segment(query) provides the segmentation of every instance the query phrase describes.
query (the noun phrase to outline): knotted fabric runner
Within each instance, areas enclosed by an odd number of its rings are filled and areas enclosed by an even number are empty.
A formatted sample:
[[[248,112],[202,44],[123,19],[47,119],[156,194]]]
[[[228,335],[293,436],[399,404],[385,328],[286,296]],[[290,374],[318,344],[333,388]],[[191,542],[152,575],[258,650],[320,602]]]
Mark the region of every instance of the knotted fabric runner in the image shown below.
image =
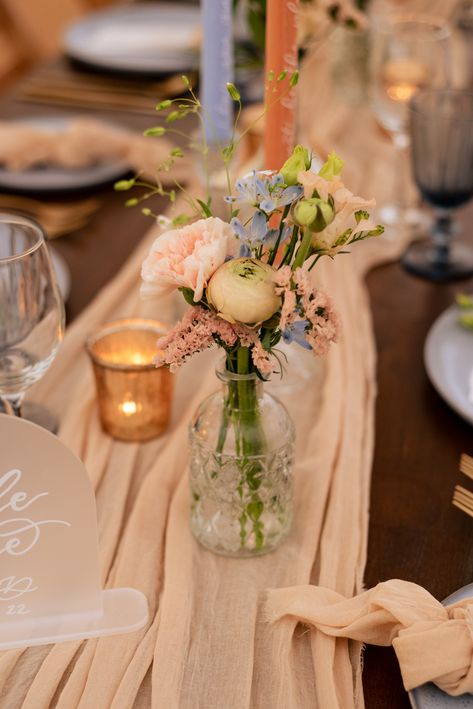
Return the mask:
[[[399,580],[389,580],[353,598],[347,599],[330,589],[310,586],[269,591],[263,612],[267,620],[273,622],[290,617],[294,624],[300,622],[310,625],[328,636],[347,638],[376,645],[393,645],[399,662],[405,688],[410,690],[426,682],[433,682],[446,692],[454,696],[473,691],[473,597],[445,607],[424,589],[416,584]]]

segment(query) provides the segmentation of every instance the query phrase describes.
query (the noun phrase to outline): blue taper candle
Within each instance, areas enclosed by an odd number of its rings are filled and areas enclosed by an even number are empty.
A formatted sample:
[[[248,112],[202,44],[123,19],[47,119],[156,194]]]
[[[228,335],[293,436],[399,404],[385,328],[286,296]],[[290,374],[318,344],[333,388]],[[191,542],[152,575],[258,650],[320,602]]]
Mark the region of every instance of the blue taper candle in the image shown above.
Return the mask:
[[[202,41],[200,75],[200,99],[202,104],[205,132],[208,143],[225,145],[232,135],[233,115],[232,101],[227,91],[226,84],[233,81],[233,42],[232,19],[232,0],[201,0],[201,9],[203,34]]]

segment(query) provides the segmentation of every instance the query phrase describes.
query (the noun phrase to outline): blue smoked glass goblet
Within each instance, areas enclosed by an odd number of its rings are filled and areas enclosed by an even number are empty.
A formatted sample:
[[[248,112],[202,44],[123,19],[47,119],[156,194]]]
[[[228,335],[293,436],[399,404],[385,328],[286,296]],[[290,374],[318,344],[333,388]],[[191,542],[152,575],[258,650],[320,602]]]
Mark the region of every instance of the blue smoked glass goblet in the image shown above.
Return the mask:
[[[467,203],[473,195],[473,91],[425,89],[418,92],[413,98],[410,105],[410,123],[412,146],[412,162],[415,181],[424,199],[433,209],[435,218],[430,239],[420,241],[411,245],[402,257],[402,263],[408,271],[418,276],[437,282],[461,279],[473,275],[473,249],[455,238],[459,230],[453,215],[455,209]]]

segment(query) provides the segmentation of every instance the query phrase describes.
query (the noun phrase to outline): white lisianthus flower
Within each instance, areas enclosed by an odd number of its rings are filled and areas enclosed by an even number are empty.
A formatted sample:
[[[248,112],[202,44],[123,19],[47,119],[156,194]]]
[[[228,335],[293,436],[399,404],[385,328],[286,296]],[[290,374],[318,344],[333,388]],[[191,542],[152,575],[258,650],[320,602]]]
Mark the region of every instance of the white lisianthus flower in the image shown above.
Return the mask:
[[[239,258],[228,261],[218,268],[210,280],[207,289],[207,300],[220,317],[231,323],[240,323],[251,325],[263,322],[271,317],[281,307],[281,298],[276,294],[274,278],[275,270],[269,265],[252,258]]]

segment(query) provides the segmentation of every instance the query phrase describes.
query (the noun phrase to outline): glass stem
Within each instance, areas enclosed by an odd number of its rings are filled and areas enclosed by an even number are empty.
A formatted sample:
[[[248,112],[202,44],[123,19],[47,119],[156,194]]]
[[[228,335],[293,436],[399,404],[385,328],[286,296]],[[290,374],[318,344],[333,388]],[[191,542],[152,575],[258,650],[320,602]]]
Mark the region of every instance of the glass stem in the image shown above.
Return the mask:
[[[433,261],[436,266],[446,266],[449,262],[451,241],[453,234],[453,225],[452,214],[450,210],[436,210],[435,217],[435,222],[432,233],[434,245]]]
[[[21,409],[23,400],[23,395],[19,395],[17,396],[5,397],[1,400],[5,408],[5,412],[9,415],[15,416],[20,418],[22,417],[22,413]]]
[[[396,171],[396,181],[395,185],[396,191],[396,200],[399,210],[399,221],[403,226],[406,220],[406,213],[408,206],[408,186],[410,177],[409,156],[409,137],[402,133],[393,133],[392,138],[396,151],[397,160]]]

